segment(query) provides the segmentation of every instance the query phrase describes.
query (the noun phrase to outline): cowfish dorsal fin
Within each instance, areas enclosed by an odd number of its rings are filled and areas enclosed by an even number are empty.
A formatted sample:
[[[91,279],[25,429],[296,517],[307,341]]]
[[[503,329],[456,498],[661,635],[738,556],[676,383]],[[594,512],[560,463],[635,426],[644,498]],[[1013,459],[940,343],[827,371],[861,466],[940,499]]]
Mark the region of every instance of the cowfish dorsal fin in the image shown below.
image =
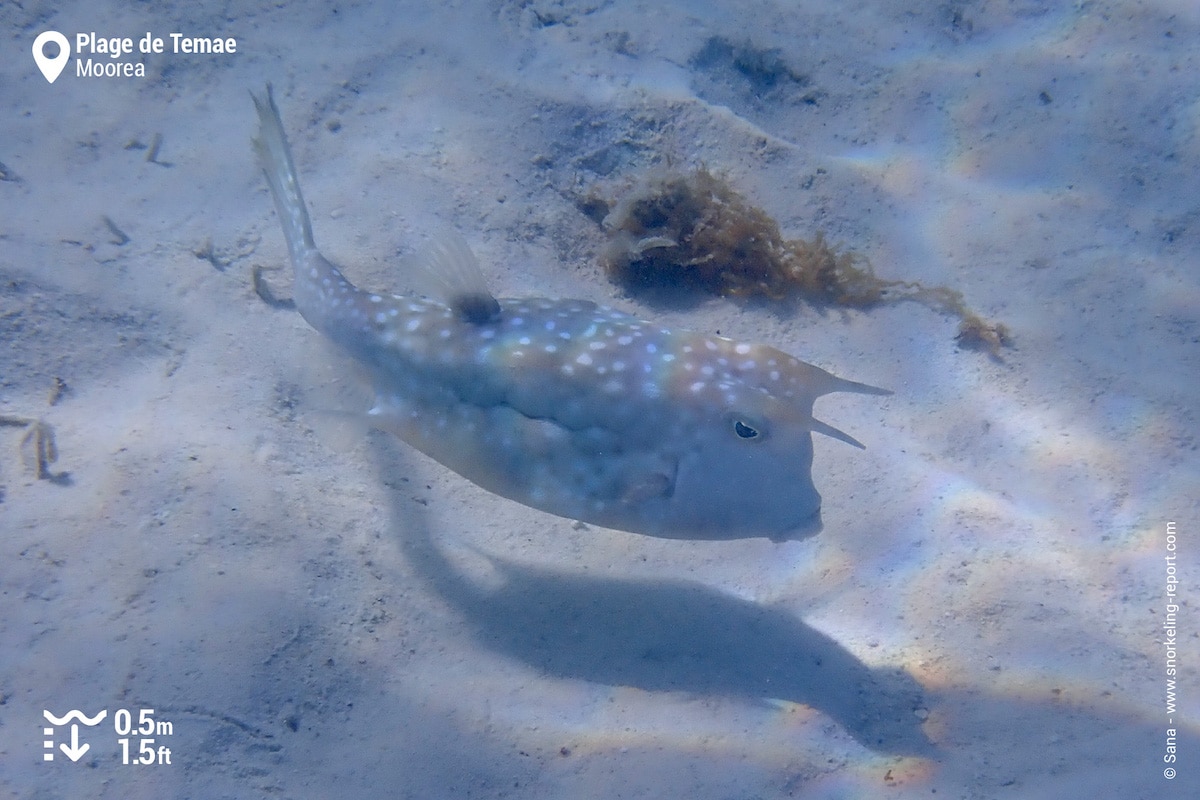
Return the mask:
[[[446,235],[432,242],[406,261],[409,281],[415,291],[442,302],[454,310],[465,321],[475,325],[496,321],[500,315],[500,306],[488,288],[476,258],[467,243],[456,235]]]

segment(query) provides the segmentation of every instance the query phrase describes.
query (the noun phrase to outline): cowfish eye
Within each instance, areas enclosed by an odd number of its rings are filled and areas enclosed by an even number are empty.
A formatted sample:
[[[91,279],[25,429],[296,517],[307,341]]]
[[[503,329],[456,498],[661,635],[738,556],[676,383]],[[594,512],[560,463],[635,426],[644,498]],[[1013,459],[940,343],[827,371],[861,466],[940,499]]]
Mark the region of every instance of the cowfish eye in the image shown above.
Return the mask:
[[[733,427],[737,436],[742,439],[756,439],[760,434],[759,430],[752,426],[747,424],[741,420],[735,418],[733,421]]]

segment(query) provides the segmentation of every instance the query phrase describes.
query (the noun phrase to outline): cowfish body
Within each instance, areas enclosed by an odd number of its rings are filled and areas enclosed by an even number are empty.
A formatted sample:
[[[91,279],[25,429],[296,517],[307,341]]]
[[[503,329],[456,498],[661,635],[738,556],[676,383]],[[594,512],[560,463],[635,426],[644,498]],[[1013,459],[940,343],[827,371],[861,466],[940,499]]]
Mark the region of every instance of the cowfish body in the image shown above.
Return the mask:
[[[492,298],[467,247],[453,240],[431,250],[408,277],[431,290],[413,295],[379,295],[356,288],[317,251],[279,115],[268,87],[266,96],[254,96],[261,125],[255,144],[283,226],[295,272],[295,301],[305,319],[365,367],[377,398],[370,420],[471,481],[499,495],[557,515],[639,533],[676,538],[723,539],[762,536],[783,540],[819,531],[820,498],[811,478],[813,430],[862,446],[811,416],[814,399],[835,390],[887,395],[885,390],[847,381],[768,346],[663,327],[584,300]]]

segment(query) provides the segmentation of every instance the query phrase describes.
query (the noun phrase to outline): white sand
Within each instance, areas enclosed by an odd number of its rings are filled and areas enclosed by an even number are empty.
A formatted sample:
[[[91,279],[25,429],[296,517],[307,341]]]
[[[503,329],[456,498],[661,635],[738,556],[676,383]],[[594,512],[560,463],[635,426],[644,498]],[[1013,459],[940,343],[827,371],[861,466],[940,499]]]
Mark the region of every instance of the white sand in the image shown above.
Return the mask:
[[[0,791],[17,798],[299,797],[525,798],[1186,797],[1200,790],[1197,495],[1200,110],[1200,10],[1191,0],[983,3],[730,3],[723,6],[582,0],[287,8],[236,2],[205,9],[68,1],[0,8],[5,41],[0,82],[0,414],[42,418],[56,430],[61,480],[38,480],[22,459],[22,428],[0,428]],[[441,228],[456,228],[472,243],[498,293],[589,297],[677,325],[770,343],[847,377],[894,388],[894,398],[831,396],[817,413],[869,447],[819,440],[814,477],[825,498],[825,532],[805,543],[664,541],[584,527],[490,496],[383,434],[346,438],[326,424],[346,373],[296,313],[267,307],[251,289],[250,268],[282,266],[286,250],[249,145],[255,117],[247,90],[274,81],[322,248],[362,286],[399,289],[395,258]],[[910,303],[866,312],[779,314],[722,300],[668,312],[641,305],[605,280],[596,260],[604,237],[567,196],[577,182],[627,180],[666,160],[682,169],[706,163],[798,237],[820,230],[868,256],[880,275],[952,286],[1016,337],[1002,362],[954,346],[955,322]],[[48,29],[140,38],[145,32],[237,37],[235,56],[148,56],[146,78],[42,80],[29,57],[34,36]],[[122,707],[173,723],[171,765],[121,766],[112,717]],[[1178,763],[1165,765],[1167,523],[1178,534]],[[43,762],[42,710],[111,714],[81,737],[93,747],[79,762]],[[777,86],[751,86],[752,65],[704,47],[714,37],[776,53]],[[46,402],[57,377],[69,388],[53,407]],[[287,297],[285,271],[267,277]],[[158,164],[144,158],[159,133]]]

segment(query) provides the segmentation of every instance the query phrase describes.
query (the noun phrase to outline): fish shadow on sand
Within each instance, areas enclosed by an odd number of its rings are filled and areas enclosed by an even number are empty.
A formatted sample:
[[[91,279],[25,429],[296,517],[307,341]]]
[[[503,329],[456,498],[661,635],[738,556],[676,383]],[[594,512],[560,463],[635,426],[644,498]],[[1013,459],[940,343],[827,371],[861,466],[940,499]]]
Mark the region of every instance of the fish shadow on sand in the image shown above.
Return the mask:
[[[433,590],[468,620],[478,643],[546,674],[605,685],[637,687],[644,690],[740,697],[756,703],[778,698],[812,707],[832,718],[862,745],[878,752],[902,755],[931,755],[934,748],[921,729],[917,711],[925,705],[923,688],[903,669],[871,669],[829,637],[808,626],[790,613],[738,599],[695,582],[619,579],[537,568],[488,557],[500,580],[479,586],[457,569],[434,540],[419,508],[396,490],[392,504],[392,521],[408,559]],[[404,457],[397,446],[376,441],[374,448],[380,464],[392,474]]]

